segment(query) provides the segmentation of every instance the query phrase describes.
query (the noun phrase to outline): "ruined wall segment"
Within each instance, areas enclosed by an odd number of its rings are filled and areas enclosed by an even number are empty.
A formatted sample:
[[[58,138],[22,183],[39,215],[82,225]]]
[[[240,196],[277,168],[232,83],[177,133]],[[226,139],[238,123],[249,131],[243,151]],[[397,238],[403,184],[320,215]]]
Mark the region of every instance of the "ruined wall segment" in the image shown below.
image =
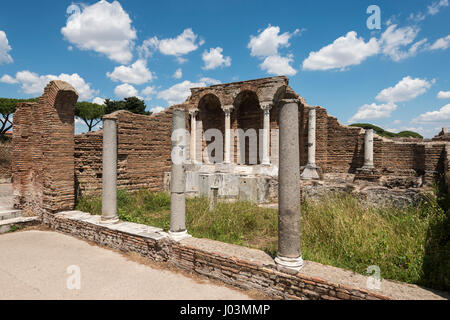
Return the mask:
[[[149,116],[133,114],[127,111],[118,111],[104,117],[117,119],[118,131],[118,188],[133,191],[144,189],[152,191],[161,191],[164,187],[164,172],[170,171],[171,159],[171,143],[172,111],[174,106],[161,112]],[[102,193],[102,131],[98,131],[75,136],[75,177],[77,184],[77,196]]]
[[[16,207],[27,210],[39,215],[43,210],[52,213],[64,210],[72,210],[74,205],[74,110],[78,95],[73,87],[65,82],[57,80],[49,83],[37,103],[23,103],[19,105],[14,115],[13,146],[13,157],[12,168],[14,193],[17,198]]]

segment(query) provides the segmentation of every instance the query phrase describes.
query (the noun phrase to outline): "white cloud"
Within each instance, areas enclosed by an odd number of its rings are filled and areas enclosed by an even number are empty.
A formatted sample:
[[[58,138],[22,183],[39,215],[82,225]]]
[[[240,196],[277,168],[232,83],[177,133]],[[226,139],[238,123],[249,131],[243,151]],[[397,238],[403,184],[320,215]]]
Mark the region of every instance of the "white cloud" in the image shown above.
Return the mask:
[[[249,41],[248,47],[251,51],[251,56],[264,57],[275,55],[278,55],[278,49],[281,47],[290,47],[289,39],[294,35],[300,32],[298,29],[293,33],[286,32],[282,34],[279,34],[281,29],[277,26],[273,26],[269,25],[268,27],[256,36],[251,36]]]
[[[183,74],[182,71],[182,69],[180,68],[178,69],[177,69],[173,76],[173,78],[177,79],[181,79]]]
[[[137,85],[146,83],[153,80],[155,77],[152,73],[147,67],[147,62],[144,60],[138,60],[129,67],[123,66],[116,67],[112,73],[107,73],[107,76],[114,81],[120,81],[126,83],[137,84]]]
[[[450,104],[447,104],[439,110],[437,111],[426,112],[426,113],[420,115],[416,118],[411,121],[414,123],[426,123],[430,122],[435,123],[444,123],[448,124],[450,120]]]
[[[274,55],[266,58],[262,64],[260,65],[261,69],[266,71],[270,74],[279,75],[289,75],[293,76],[298,72],[290,65],[293,61],[293,56],[289,54],[286,58],[278,55]]]
[[[436,50],[440,49],[444,50],[450,47],[450,35],[447,36],[442,38],[441,38],[435,41],[435,43],[428,48],[431,50]]]
[[[280,28],[277,26],[269,26],[261,32],[256,36],[250,36],[250,42],[248,43],[248,47],[251,51],[251,56],[254,56],[264,60],[260,65],[260,68],[270,74],[281,75],[294,75],[298,72],[290,65],[294,60],[294,56],[290,54],[284,57],[279,54],[279,49],[285,47],[289,47],[290,45],[289,41],[292,36],[299,34],[302,30],[297,29],[292,33],[286,32],[280,35]]]
[[[413,43],[418,34],[420,30],[418,27],[413,27],[409,26],[401,28],[397,28],[395,24],[388,27],[385,32],[381,36],[379,42],[382,53],[389,57],[394,61],[399,61],[403,59],[407,58],[416,54],[419,47],[426,43],[426,39],[424,39],[415,43],[407,50],[404,48]]]
[[[197,41],[198,35],[195,34],[191,28],[188,28],[175,38],[161,39],[155,37],[145,40],[138,50],[143,57],[147,57],[151,55],[154,50],[159,50],[162,54],[175,56],[179,58],[184,55],[196,50],[200,46],[204,43],[201,39]],[[177,60],[181,63],[186,60],[182,58],[184,60]]]
[[[203,87],[220,83],[219,81],[214,79],[208,78],[203,78],[198,82],[196,83],[186,80],[171,87],[165,90],[160,92],[157,96],[159,98],[167,101],[169,105],[172,105],[182,103],[191,95],[190,88]]]
[[[155,106],[157,107],[151,107],[150,110],[152,113],[157,113],[161,112],[165,110],[165,108],[160,106]]]
[[[431,86],[434,82],[434,79],[430,82],[424,79],[416,78],[414,79],[409,76],[405,77],[393,87],[386,88],[379,93],[376,98],[378,101],[395,103],[396,102],[402,102],[411,100],[425,93]]]
[[[215,68],[222,67],[227,67],[231,66],[231,58],[229,57],[224,57],[222,53],[223,49],[221,47],[218,47],[214,48],[210,48],[209,52],[206,49],[203,53],[202,58],[205,64],[206,65],[202,69],[208,70],[217,69]]]
[[[120,98],[137,97],[138,95],[138,90],[131,85],[126,83],[116,87],[114,91],[115,95]]]
[[[97,97],[93,99],[92,102],[93,103],[101,105],[104,105],[105,103],[105,99],[98,97]]]
[[[437,98],[442,99],[450,99],[450,91],[440,91],[437,96]]]
[[[378,105],[373,103],[371,104],[365,104],[359,108],[357,112],[349,121],[350,122],[365,120],[370,120],[390,117],[391,113],[397,109],[397,105],[393,103],[389,103]]]
[[[428,14],[433,15],[437,14],[440,10],[442,7],[446,7],[449,5],[448,0],[441,0],[433,3],[429,6],[428,7]]]
[[[15,84],[19,82],[14,78],[9,75],[6,74],[0,78],[0,82],[6,83],[9,84]]]
[[[110,59],[117,62],[126,64],[130,62],[132,58],[132,51],[136,37],[136,32],[132,26],[132,22],[129,16],[123,9],[121,5],[118,1],[109,2],[103,0],[89,6],[84,4],[79,10],[73,10],[67,21],[66,26],[61,29],[62,33],[67,40],[81,50],[92,50],[96,52],[104,54]]]
[[[3,64],[13,63],[13,59],[9,53],[12,49],[9,43],[5,32],[0,30],[0,65]]]
[[[319,51],[310,53],[308,58],[303,61],[303,69],[308,70],[319,70],[342,69],[346,67],[359,64],[369,57],[375,55],[379,52],[379,45],[376,39],[372,38],[366,43],[363,38],[358,38],[356,31],[351,31],[344,36],[337,39],[331,44],[322,48]]]
[[[141,91],[141,94],[145,96],[146,97],[150,97],[152,95],[156,94],[156,90],[155,87],[151,86],[147,86],[146,88]]]
[[[97,91],[91,88],[89,83],[86,83],[82,77],[75,73],[71,75],[65,74],[63,73],[58,76],[52,75],[40,75],[26,70],[24,71],[17,72],[15,79],[16,83],[20,83],[22,89],[24,93],[29,94],[41,94],[48,83],[53,80],[61,80],[67,82],[73,86],[76,90],[79,96],[79,100],[88,100],[92,98]],[[12,81],[13,77],[10,77],[9,81]]]

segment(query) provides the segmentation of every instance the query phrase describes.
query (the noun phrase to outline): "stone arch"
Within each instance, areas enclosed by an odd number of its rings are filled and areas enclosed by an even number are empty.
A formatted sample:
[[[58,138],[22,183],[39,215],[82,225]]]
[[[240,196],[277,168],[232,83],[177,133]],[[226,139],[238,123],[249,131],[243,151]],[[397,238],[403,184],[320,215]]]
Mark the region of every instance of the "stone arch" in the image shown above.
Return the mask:
[[[263,112],[260,105],[260,101],[256,91],[250,90],[242,90],[236,97],[234,101],[237,128],[241,133],[237,138],[235,144],[238,163],[248,165],[257,164],[261,164],[260,146],[261,140],[259,136],[260,131],[263,127]],[[247,133],[243,137],[242,132]],[[256,142],[254,136],[256,133]]]
[[[206,150],[209,144],[213,143],[214,141],[207,142],[204,137],[206,131],[212,129],[217,129],[221,132],[223,138],[225,131],[225,125],[224,112],[222,108],[221,102],[218,96],[212,93],[205,93],[201,98],[198,103],[198,114],[197,118],[198,122],[198,129],[201,133],[202,139],[202,146],[201,151]],[[202,159],[207,163],[211,163],[211,159]],[[215,156],[214,152],[211,156]]]

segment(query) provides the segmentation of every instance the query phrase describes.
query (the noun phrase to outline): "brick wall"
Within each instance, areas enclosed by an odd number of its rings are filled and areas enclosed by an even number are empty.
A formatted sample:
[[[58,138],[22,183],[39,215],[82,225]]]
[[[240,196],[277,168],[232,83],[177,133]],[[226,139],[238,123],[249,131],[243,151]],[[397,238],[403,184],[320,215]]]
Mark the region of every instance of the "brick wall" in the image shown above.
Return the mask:
[[[170,171],[171,155],[171,141],[172,113],[173,107],[161,112],[150,116],[138,115],[125,111],[118,111],[106,117],[117,118],[118,132],[118,189],[137,190],[144,188],[154,191],[163,190],[163,180],[164,172]],[[102,189],[102,131],[98,131],[75,136],[75,177],[78,196],[90,194],[100,193]]]
[[[10,141],[6,141],[2,142],[0,140],[0,181],[5,180],[9,180],[11,177],[11,167],[12,149],[12,145]]]
[[[13,156],[12,169],[14,193],[18,198],[17,206],[25,210],[29,209],[36,213],[40,213],[43,209],[49,212],[55,212],[63,210],[73,209],[74,201],[74,109],[78,96],[74,88],[65,82],[57,80],[49,83],[37,103],[25,103],[19,104],[14,116],[13,145]]]

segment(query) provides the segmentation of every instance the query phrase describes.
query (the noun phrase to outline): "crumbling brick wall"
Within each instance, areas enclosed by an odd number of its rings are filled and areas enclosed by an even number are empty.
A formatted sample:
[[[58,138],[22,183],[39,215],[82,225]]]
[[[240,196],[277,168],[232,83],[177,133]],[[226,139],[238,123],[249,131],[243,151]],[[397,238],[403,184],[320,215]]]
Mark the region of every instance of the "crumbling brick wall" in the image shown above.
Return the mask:
[[[12,149],[12,145],[10,141],[0,141],[0,184],[2,180],[9,180],[11,177],[11,167]]]
[[[74,205],[74,109],[78,96],[74,88],[65,82],[57,80],[49,83],[37,103],[20,103],[14,115],[13,136],[13,154],[12,169],[14,193],[17,197],[16,207],[40,214],[44,211],[52,213],[64,210],[72,210]]]
[[[171,159],[171,139],[172,115],[173,107],[162,112],[148,116],[135,114],[125,111],[119,111],[107,116],[117,119],[118,131],[118,176],[117,183],[119,188],[133,191],[145,188],[152,191],[158,191],[163,190],[164,185],[163,181],[164,173],[170,171]],[[78,196],[101,193],[102,187],[102,155],[103,131],[99,131],[75,136],[75,177]]]

